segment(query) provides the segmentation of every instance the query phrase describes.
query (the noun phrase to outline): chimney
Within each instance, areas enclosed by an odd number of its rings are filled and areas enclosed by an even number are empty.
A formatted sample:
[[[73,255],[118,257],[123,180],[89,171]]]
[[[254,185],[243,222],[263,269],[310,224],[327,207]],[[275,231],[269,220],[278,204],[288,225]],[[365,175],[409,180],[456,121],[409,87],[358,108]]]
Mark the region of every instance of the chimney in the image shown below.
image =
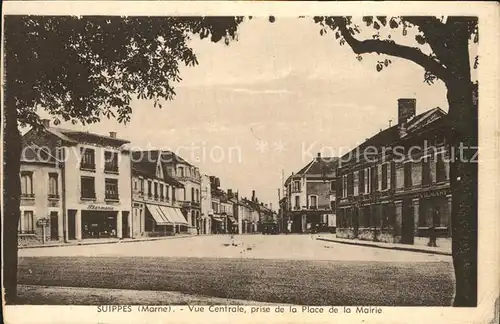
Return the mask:
[[[398,99],[398,124],[400,125],[407,122],[409,119],[413,118],[416,114],[416,99],[412,98],[400,98],[402,99]]]
[[[109,137],[114,138],[116,138],[117,134],[118,133],[111,131],[113,132],[109,132]]]
[[[270,203],[270,207],[269,207],[272,211],[272,203]]]
[[[43,125],[45,128],[49,128],[50,126],[50,119],[42,119],[41,121]]]
[[[321,158],[321,154],[319,151],[317,154],[317,160],[319,161]]]
[[[228,198],[232,198],[233,196],[233,194],[232,189],[227,189]]]
[[[252,190],[252,201],[256,201],[255,190]]]

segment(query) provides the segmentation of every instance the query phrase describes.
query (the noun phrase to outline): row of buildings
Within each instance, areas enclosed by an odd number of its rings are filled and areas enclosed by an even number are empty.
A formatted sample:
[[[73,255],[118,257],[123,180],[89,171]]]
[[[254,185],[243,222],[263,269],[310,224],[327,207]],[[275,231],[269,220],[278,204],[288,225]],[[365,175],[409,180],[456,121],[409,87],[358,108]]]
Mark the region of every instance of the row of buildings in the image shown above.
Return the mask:
[[[398,122],[368,139],[348,153],[340,157],[317,157],[296,173],[292,173],[285,183],[285,195],[280,201],[280,222],[285,230],[302,233],[317,229],[321,231],[336,231],[337,237],[413,244],[415,239],[421,237],[428,237],[431,228],[439,236],[445,237],[451,235],[451,216],[450,164],[451,156],[447,145],[449,130],[447,114],[439,108],[431,109],[416,116],[416,99],[398,99]]]
[[[254,190],[251,198],[239,197],[240,193],[221,189],[219,178],[202,174],[199,169],[173,152],[160,150],[134,151],[127,148],[129,141],[117,138],[115,131],[110,133],[108,137],[83,131],[69,130],[51,126],[49,120],[43,120],[44,126],[42,130],[31,129],[23,137],[23,146],[21,158],[21,215],[18,228],[21,245],[34,243],[56,241],[65,242],[105,238],[132,238],[162,236],[180,234],[253,233],[260,230],[259,226],[263,220],[276,217],[270,206],[259,202]]]

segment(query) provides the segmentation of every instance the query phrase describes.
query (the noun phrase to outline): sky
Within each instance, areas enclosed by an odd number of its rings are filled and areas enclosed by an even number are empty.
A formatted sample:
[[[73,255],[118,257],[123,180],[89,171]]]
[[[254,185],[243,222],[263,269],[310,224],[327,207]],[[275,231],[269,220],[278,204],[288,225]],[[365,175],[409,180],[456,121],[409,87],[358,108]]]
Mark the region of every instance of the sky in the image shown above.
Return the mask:
[[[205,40],[193,39],[191,43],[199,60],[199,66],[181,68],[182,82],[176,86],[176,97],[161,108],[154,108],[151,101],[134,101],[132,120],[128,125],[122,125],[113,120],[103,120],[97,124],[86,127],[88,131],[103,134],[116,130],[118,137],[130,140],[133,149],[171,149],[200,168],[201,173],[220,177],[222,188],[240,192],[240,197],[250,197],[253,189],[260,200],[277,208],[278,190],[281,186],[283,172],[286,178],[309,162],[319,151],[324,156],[341,155],[388,126],[397,122],[397,98],[417,98],[417,114],[436,107],[448,111],[445,87],[440,81],[429,87],[423,80],[424,70],[414,63],[391,57],[392,64],[381,72],[376,71],[375,62],[386,57],[366,53],[359,62],[349,46],[340,46],[331,33],[320,37],[319,28],[311,19],[279,18],[272,25],[264,18],[246,21],[239,27],[238,40],[227,46],[222,42],[215,44]],[[78,127],[64,124],[61,127],[72,128]]]

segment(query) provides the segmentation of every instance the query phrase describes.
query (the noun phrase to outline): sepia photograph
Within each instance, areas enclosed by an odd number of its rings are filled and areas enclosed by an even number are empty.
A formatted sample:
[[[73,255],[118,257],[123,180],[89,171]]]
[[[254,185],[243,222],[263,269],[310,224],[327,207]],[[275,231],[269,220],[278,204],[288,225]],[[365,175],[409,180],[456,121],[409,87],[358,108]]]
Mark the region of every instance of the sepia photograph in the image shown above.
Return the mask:
[[[7,13],[3,14],[2,133],[2,257],[4,306],[92,306],[91,314],[136,312],[138,317],[153,313],[255,314],[270,313],[342,313],[375,316],[390,307],[473,309],[480,305],[478,264],[480,228],[479,170],[495,164],[483,185],[498,184],[498,160],[491,160],[496,148],[479,156],[480,135],[498,134],[498,129],[479,128],[481,118],[498,118],[496,105],[488,110],[494,115],[479,114],[478,104],[485,98],[479,69],[488,69],[479,54],[481,17],[477,14],[456,15],[366,14],[280,14],[263,10],[260,14],[191,14],[165,10],[156,14],[108,12],[104,13]],[[495,204],[495,186],[486,196]],[[490,267],[497,274],[498,262],[492,257]],[[490,209],[481,219],[499,214]]]

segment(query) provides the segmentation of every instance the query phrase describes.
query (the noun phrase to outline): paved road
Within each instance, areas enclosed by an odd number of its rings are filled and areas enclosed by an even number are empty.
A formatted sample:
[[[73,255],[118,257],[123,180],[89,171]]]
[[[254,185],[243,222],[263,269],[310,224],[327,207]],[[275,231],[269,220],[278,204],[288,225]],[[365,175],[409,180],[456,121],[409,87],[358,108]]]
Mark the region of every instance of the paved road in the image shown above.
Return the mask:
[[[453,271],[451,257],[412,252],[388,250],[320,241],[309,235],[245,235],[232,238],[228,236],[204,236],[143,242],[28,249],[19,250],[19,284],[55,287],[85,287],[92,288],[170,291],[202,296],[280,303],[319,305],[359,305],[450,306],[453,293]],[[48,296],[23,299],[28,304],[44,303],[57,304],[61,299],[50,301]],[[72,298],[62,298],[71,304]],[[172,300],[164,303],[176,303]]]
[[[19,256],[84,256],[88,257],[97,256],[131,256],[154,257],[186,257],[229,258],[283,259],[294,260],[323,260],[356,261],[414,262],[451,262],[451,257],[421,253],[387,250],[334,243],[316,240],[317,236],[305,235],[264,235],[256,234],[235,236],[233,240],[227,235],[202,236],[174,239],[140,242],[77,246],[71,246],[29,249],[23,249],[19,251]]]

